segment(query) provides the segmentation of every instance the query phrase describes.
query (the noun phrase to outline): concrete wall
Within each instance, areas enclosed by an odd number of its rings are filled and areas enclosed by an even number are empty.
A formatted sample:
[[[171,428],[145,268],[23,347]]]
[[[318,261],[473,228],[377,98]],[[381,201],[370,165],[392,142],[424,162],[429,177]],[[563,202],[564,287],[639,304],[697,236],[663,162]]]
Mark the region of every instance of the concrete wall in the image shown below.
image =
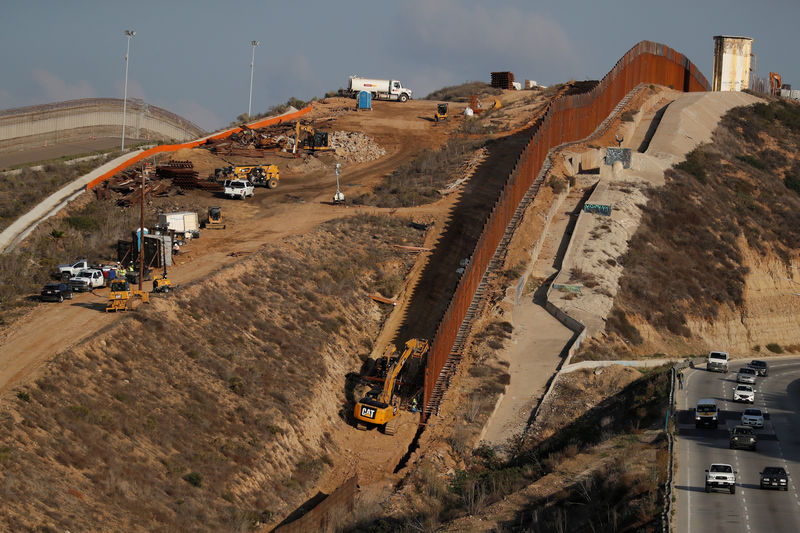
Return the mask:
[[[123,119],[123,101],[119,99],[85,99],[0,111],[0,151],[18,150],[23,148],[96,137],[108,137],[121,136]],[[205,132],[195,124],[175,114],[137,99],[128,99],[126,115],[126,138],[148,140],[154,139],[163,140],[185,141],[202,136]]]
[[[714,63],[712,81],[712,91],[742,91],[749,88],[751,52],[753,39],[745,37],[715,36]]]

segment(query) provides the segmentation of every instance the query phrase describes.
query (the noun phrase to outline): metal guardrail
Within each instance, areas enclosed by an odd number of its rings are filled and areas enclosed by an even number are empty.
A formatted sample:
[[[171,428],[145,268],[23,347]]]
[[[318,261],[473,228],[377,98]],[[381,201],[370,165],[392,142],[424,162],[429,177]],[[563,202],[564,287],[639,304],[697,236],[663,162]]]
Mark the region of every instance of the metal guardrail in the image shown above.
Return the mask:
[[[519,205],[524,200],[528,203],[535,195],[541,182],[540,177],[548,153],[553,147],[587,137],[607,120],[608,116],[632,90],[642,83],[660,84],[684,91],[708,91],[709,87],[707,80],[685,56],[662,44],[643,40],[627,52],[597,86],[586,93],[561,97],[550,104],[542,121],[523,150],[484,226],[468,265],[438,326],[429,353],[423,390],[423,420],[438,412],[439,405],[454,373],[478,307],[482,300],[487,274],[498,265],[497,257],[501,256],[508,241],[509,229],[514,227],[519,219]]]

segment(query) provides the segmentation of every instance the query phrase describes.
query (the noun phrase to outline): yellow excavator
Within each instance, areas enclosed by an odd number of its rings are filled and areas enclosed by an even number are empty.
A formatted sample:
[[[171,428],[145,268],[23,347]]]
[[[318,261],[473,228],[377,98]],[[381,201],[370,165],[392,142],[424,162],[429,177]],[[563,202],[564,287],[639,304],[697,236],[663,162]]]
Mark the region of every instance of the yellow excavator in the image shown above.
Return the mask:
[[[328,133],[315,130],[311,125],[304,125],[297,121],[295,128],[295,145],[293,153],[296,153],[297,148],[302,148],[309,151],[314,152],[319,150],[324,151],[334,149],[330,144]],[[301,139],[300,132],[306,133]]]
[[[371,390],[355,405],[354,414],[359,429],[378,426],[386,435],[393,435],[396,431],[397,418],[399,409],[399,399],[394,397],[394,390],[399,376],[409,358],[422,358],[427,354],[429,347],[429,340],[413,338],[406,342],[403,352],[398,357],[396,348],[391,346],[385,355],[388,361],[386,377],[382,388],[375,388]]]

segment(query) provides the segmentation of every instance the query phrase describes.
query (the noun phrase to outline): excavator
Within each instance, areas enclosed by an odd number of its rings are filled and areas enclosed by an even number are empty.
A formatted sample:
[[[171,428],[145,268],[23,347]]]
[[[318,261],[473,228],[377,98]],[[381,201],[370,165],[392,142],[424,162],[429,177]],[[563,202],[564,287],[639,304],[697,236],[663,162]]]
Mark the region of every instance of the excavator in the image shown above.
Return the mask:
[[[314,152],[319,150],[324,151],[333,149],[329,142],[328,133],[315,130],[312,126],[302,124],[298,121],[295,128],[295,146],[292,153],[296,153],[296,148],[302,148]],[[305,136],[301,139],[299,133],[304,132]]]
[[[354,416],[357,421],[357,429],[364,429],[377,426],[384,433],[388,435],[394,435],[397,429],[399,405],[399,399],[394,397],[395,388],[399,376],[409,358],[423,358],[427,353],[430,345],[428,340],[413,338],[406,342],[403,352],[398,357],[396,348],[392,346],[386,351],[387,371],[382,388],[373,388],[355,405]]]
[[[780,73],[771,72],[769,73],[770,85],[770,93],[774,96],[781,96],[782,80]]]

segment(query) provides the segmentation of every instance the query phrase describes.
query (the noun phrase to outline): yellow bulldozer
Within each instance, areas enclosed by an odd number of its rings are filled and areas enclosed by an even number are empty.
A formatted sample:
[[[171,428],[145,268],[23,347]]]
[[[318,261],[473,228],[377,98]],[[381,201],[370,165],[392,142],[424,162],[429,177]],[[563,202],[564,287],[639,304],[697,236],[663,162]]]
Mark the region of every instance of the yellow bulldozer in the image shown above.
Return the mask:
[[[354,414],[358,428],[378,427],[382,432],[388,435],[394,435],[397,428],[400,401],[395,396],[395,388],[399,376],[409,358],[422,358],[427,354],[429,347],[429,340],[412,338],[406,342],[403,352],[398,357],[396,348],[392,346],[386,351],[387,369],[386,376],[382,387],[372,389],[355,405]]]
[[[129,282],[124,279],[116,279],[111,281],[109,299],[106,308],[106,312],[114,312],[127,310],[132,296]]]
[[[125,279],[116,279],[111,281],[110,288],[109,299],[106,308],[106,312],[114,312],[127,310],[131,308],[134,296],[141,298],[144,303],[149,303],[149,295],[146,291],[141,291],[131,288],[130,283]]]

